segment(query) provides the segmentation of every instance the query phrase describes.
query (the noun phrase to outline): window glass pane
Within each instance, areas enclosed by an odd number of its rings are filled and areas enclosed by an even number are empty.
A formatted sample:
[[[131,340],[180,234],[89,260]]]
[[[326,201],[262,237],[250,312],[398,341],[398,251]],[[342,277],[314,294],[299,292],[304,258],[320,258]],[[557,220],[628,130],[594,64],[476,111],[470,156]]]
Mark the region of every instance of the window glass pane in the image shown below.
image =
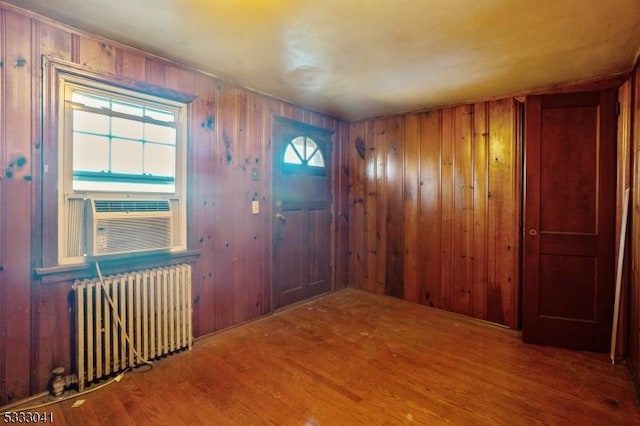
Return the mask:
[[[146,143],[144,146],[144,172],[156,176],[166,176],[175,177],[175,146]]]
[[[109,138],[105,136],[99,136],[80,133],[74,133],[73,138],[73,171],[109,171]]]
[[[108,98],[102,97],[95,95],[91,95],[76,91],[73,91],[71,98],[72,102],[83,104],[90,107],[99,108],[110,108],[110,102]]]
[[[176,128],[153,124],[146,123],[144,125],[144,136],[145,140],[175,145],[176,137]]]
[[[285,151],[284,160],[285,163],[294,164],[302,164],[302,162],[294,150],[293,145],[289,144],[291,145],[288,145]]]
[[[109,119],[110,117],[100,114],[77,110],[73,110],[73,131],[79,131],[88,132],[96,134],[101,134],[108,135],[110,132]]]
[[[112,110],[116,112],[142,117],[143,115],[143,107],[136,105],[118,101],[114,100],[112,103]]]
[[[160,121],[169,122],[173,122],[175,121],[173,112],[167,111],[158,110],[150,108],[145,108],[145,116]]]
[[[317,145],[312,139],[308,138],[306,140],[306,144],[305,159],[308,160],[314,155],[314,151],[317,149]]]
[[[143,124],[142,122],[116,117],[112,117],[112,123],[111,132],[113,136],[135,139],[139,140],[143,139]]]
[[[104,182],[100,181],[81,180],[73,182],[73,189],[77,191],[106,191],[129,192],[163,193],[175,193],[175,183],[172,182],[164,184],[145,183],[143,182],[112,182],[108,181]]]
[[[308,163],[309,166],[318,167],[324,167],[324,160],[322,154],[318,149],[312,156],[309,160]]]
[[[115,173],[142,174],[143,143],[142,142],[119,139],[112,139],[111,162],[111,171]]]
[[[176,189],[177,158],[179,135],[175,125],[181,117],[178,110],[163,104],[115,93],[111,95],[98,89],[94,91],[90,88],[77,90],[72,87],[69,102],[65,106],[71,114],[72,140],[71,161],[74,174],[72,185],[73,190],[80,191],[151,192],[175,193]],[[79,105],[97,109],[97,112],[85,111]],[[144,123],[146,119],[156,123]],[[130,117],[118,116],[122,114]]]
[[[297,137],[293,139],[291,143],[296,151],[297,151],[302,159],[305,159],[304,150],[304,138],[302,137]]]

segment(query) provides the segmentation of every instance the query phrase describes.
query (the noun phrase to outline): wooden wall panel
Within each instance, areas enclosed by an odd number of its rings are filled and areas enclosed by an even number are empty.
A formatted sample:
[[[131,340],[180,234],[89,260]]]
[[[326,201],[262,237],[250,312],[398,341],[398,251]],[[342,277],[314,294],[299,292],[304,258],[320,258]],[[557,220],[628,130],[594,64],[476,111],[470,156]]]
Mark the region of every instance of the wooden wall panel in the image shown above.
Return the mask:
[[[72,35],[68,32],[44,22],[34,21],[33,23],[37,39],[40,43],[40,52],[54,58],[66,60],[71,60],[72,44]]]
[[[0,218],[0,349],[0,384],[0,405],[6,398],[6,374],[7,366],[6,359],[7,351],[3,348],[7,348],[7,333],[3,332],[6,328],[7,321],[6,312],[7,289],[6,285],[7,281],[4,273],[6,262],[7,242],[5,235],[7,224],[4,218],[4,210],[0,210],[1,213]],[[5,116],[4,91],[4,79],[3,72],[0,68],[0,165],[6,165],[6,161],[5,126],[3,117]],[[5,27],[5,11],[0,8],[0,58],[5,58]],[[0,181],[0,207],[6,205],[5,191],[5,180],[3,177]]]
[[[193,71],[174,65],[166,65],[164,73],[164,82],[163,87],[169,89],[188,94],[198,94],[196,91],[196,84],[197,76]],[[151,61],[147,61],[147,63],[151,63]]]
[[[349,125],[333,118],[262,95],[142,52],[22,12],[15,7],[2,5],[0,9],[0,55],[3,61],[0,82],[0,159],[3,177],[0,181],[0,258],[3,269],[0,274],[0,405],[45,390],[51,369],[62,365],[69,372],[73,366],[72,317],[69,300],[73,273],[59,278],[33,279],[33,268],[55,264],[57,208],[55,199],[41,197],[41,187],[55,176],[55,144],[41,151],[40,130],[41,93],[40,56],[44,55],[76,63],[89,69],[139,83],[140,87],[155,86],[157,91],[175,91],[194,96],[190,109],[188,153],[188,247],[200,253],[193,270],[194,334],[202,336],[271,312],[271,146],[273,115],[282,115],[334,131],[332,175],[334,179],[334,265],[336,289],[348,285],[349,222],[350,206],[348,190],[350,175]],[[15,170],[11,179],[4,177],[6,167],[19,156],[26,157],[27,165]],[[260,200],[260,215],[251,214],[252,199]],[[51,171],[43,176],[40,165],[52,162]],[[257,171],[257,180],[251,179],[254,167]],[[53,193],[48,185],[46,193]]]
[[[488,104],[476,104],[474,109],[473,120],[474,141],[473,146],[473,265],[472,310],[472,316],[483,317],[487,311],[488,267],[488,210],[487,206],[488,200],[488,165],[489,157],[488,146]]]
[[[336,262],[335,271],[335,282],[336,288],[343,288],[349,286],[349,217],[350,213],[349,208],[349,178],[350,174],[349,165],[349,126],[345,123],[336,123],[336,132],[334,138],[335,146],[333,151],[334,165],[334,174],[333,183],[334,187],[333,194],[336,201],[335,214],[335,219],[337,227],[336,232],[336,249],[334,258]]]
[[[364,197],[364,224],[367,231],[365,234],[366,245],[364,250],[365,262],[364,274],[368,291],[375,291],[377,287],[377,253],[378,239],[376,234],[378,213],[377,194],[376,195],[377,188],[376,183],[378,171],[376,165],[376,153],[377,139],[375,133],[375,121],[365,123],[365,154],[364,158],[365,162]]]
[[[251,92],[247,92],[247,127],[246,131],[248,156],[245,162],[244,178],[249,192],[245,206],[245,212],[248,216],[248,222],[251,226],[247,246],[247,257],[245,261],[247,266],[247,273],[246,282],[251,290],[246,293],[250,296],[245,300],[245,320],[267,313],[264,306],[269,306],[263,299],[262,290],[265,282],[269,282],[270,277],[264,256],[259,255],[263,252],[263,247],[271,241],[267,236],[266,228],[269,224],[264,221],[264,213],[256,215],[251,214],[251,201],[257,200],[261,209],[265,207],[268,188],[265,184],[265,171],[262,165],[271,163],[265,160],[265,155],[270,155],[270,151],[265,151],[262,137],[263,133],[265,106],[260,96]],[[255,168],[257,174],[255,180],[252,176]]]
[[[404,230],[403,181],[404,171],[403,167],[404,151],[404,121],[399,117],[387,118],[387,150],[386,157],[388,210],[386,215],[387,231],[386,237],[387,243],[386,249],[385,282],[385,293],[397,297],[403,298],[404,266],[403,262],[404,240]]]
[[[618,118],[617,174],[616,197],[616,226],[615,236],[616,246],[615,261],[617,266],[619,254],[618,248],[621,235],[623,202],[626,188],[630,188],[631,180],[631,133],[633,81],[629,78],[618,90],[619,113]],[[630,221],[631,212],[627,212],[627,230],[623,266],[621,294],[620,311],[617,333],[617,345],[616,350],[617,356],[622,358],[628,353],[629,343],[627,338],[627,333],[629,321],[629,309],[630,257],[630,234],[631,230]],[[632,206],[631,199],[629,206]]]
[[[192,280],[194,300],[194,335],[200,335],[213,332],[215,328],[214,316],[206,313],[214,312],[215,307],[214,284],[215,232],[215,195],[214,188],[210,183],[214,181],[216,137],[217,93],[214,82],[203,76],[198,76],[196,82],[196,90],[199,95],[192,105],[192,120],[190,124],[190,140],[199,141],[188,146],[189,169],[188,182],[188,198],[189,202],[188,217],[190,225],[187,238],[189,246],[200,250],[200,261],[194,265]],[[131,64],[140,64],[140,60],[133,60]]]
[[[8,400],[27,394],[30,389],[31,332],[30,321],[32,308],[30,299],[31,261],[27,254],[31,252],[32,176],[37,169],[32,162],[32,125],[30,120],[25,120],[31,113],[32,85],[32,73],[37,73],[38,63],[32,63],[32,44],[30,19],[7,10],[4,15],[2,41],[3,60],[2,73],[2,120],[0,142],[3,151],[2,176],[4,182],[1,216],[2,220],[3,286],[3,345],[5,368],[3,380],[5,388],[4,399]],[[24,166],[19,166],[17,161],[22,157],[25,161]]]
[[[216,213],[215,217],[218,228],[217,237],[217,250],[214,267],[215,278],[214,282],[215,292],[215,330],[222,329],[233,324],[235,300],[234,265],[235,240],[234,236],[236,208],[235,201],[234,174],[233,165],[237,158],[238,150],[236,113],[237,103],[237,88],[223,83],[219,95],[219,112],[217,116],[221,138],[217,141],[222,143],[217,157],[215,181],[219,183],[215,185],[216,191]]]
[[[473,275],[472,264],[472,247],[473,227],[472,222],[473,214],[472,151],[473,145],[472,124],[473,110],[471,105],[455,108],[454,123],[454,141],[453,139],[455,172],[454,201],[454,230],[458,237],[454,240],[453,263],[453,293],[452,308],[453,312],[466,313],[471,312],[471,291]]]
[[[517,266],[520,259],[518,237],[519,210],[518,163],[516,141],[516,108],[514,100],[506,99],[489,103],[489,182],[488,211],[489,223],[488,227],[490,268],[486,319],[495,322],[515,326],[517,318],[516,311]]]
[[[420,264],[419,260],[421,252],[419,250],[421,242],[418,230],[420,226],[420,114],[409,114],[404,117],[405,125],[404,178],[404,196],[403,200],[404,208],[404,287],[403,296],[407,301],[420,302],[419,292],[420,288],[418,268]],[[357,167],[351,167],[352,180],[358,181]],[[357,234],[365,230],[351,226],[349,230],[350,234]],[[354,279],[351,284],[355,287],[363,286],[360,282]],[[352,215],[350,219],[353,225],[358,219]],[[352,134],[358,130],[352,127]],[[356,155],[350,157],[357,161]],[[358,240],[357,236],[353,239]]]
[[[374,122],[375,142],[375,150],[372,154],[375,172],[375,187],[370,191],[375,199],[375,203],[371,206],[376,215],[373,219],[375,224],[375,245],[372,249],[375,253],[375,278],[374,291],[380,293],[386,293],[386,281],[387,273],[386,269],[388,256],[387,249],[388,233],[387,231],[389,226],[388,219],[389,204],[387,188],[388,178],[386,158],[387,154],[387,123],[385,119],[379,119]]]
[[[351,147],[350,226],[351,257],[350,261],[352,286],[380,293],[392,294],[390,289],[379,285],[392,270],[387,265],[402,262],[402,292],[392,290],[406,299],[507,325],[517,327],[517,290],[519,255],[520,161],[516,135],[517,109],[514,101],[508,99],[448,108],[422,113],[413,113],[385,119],[368,120],[351,125],[350,142],[361,140],[366,148],[364,158],[359,157],[355,145]],[[390,164],[372,160],[378,155],[384,156],[395,151],[390,137],[392,122],[402,127],[403,146],[404,190],[402,206],[395,214],[403,217],[401,228],[387,220],[397,203],[395,174],[390,173]],[[403,251],[398,259],[388,260],[394,254],[388,248],[388,241],[402,241]],[[386,268],[371,269],[370,258],[375,256],[375,264],[382,262],[381,256],[387,257]],[[364,210],[357,207],[360,199],[366,200]],[[387,246],[381,247],[377,242],[386,238]],[[374,205],[377,211],[373,214],[368,207]]]
[[[233,325],[255,316],[256,305],[259,301],[254,289],[260,277],[252,275],[252,265],[259,264],[256,260],[251,258],[250,254],[255,253],[253,245],[257,242],[257,237],[260,233],[256,218],[251,213],[251,199],[259,194],[255,184],[250,180],[251,168],[255,162],[255,156],[250,155],[250,149],[247,134],[251,125],[248,121],[247,96],[246,92],[238,90],[236,94],[236,108],[234,133],[232,137],[233,157],[231,164],[233,176],[232,187],[238,189],[242,187],[242,191],[234,190],[233,234],[235,239],[232,262],[233,266],[234,300],[234,310]]]
[[[631,248],[631,267],[630,300],[629,351],[631,365],[635,374],[636,382],[640,382],[640,67],[636,66],[632,81],[631,129],[632,147],[632,160],[631,203],[631,232],[629,236]]]
[[[440,296],[439,307],[446,310],[451,310],[452,308],[454,253],[454,199],[456,182],[454,175],[455,170],[454,165],[454,112],[454,108],[447,108],[442,111],[441,124],[440,157],[441,164],[440,217],[439,229],[440,233],[440,275],[439,292]],[[420,228],[421,232],[427,231]]]
[[[123,77],[131,80],[144,81],[146,72],[145,61],[145,57],[140,53],[124,50],[120,50],[119,53],[117,70],[119,75]]]
[[[81,65],[97,71],[112,74],[117,74],[116,61],[117,51],[114,46],[104,41],[80,36],[73,36],[74,61]]]
[[[363,123],[350,124],[349,133],[349,203],[349,284],[356,287],[365,288],[366,283],[364,278],[365,260],[365,212],[364,203],[365,197],[364,176],[365,170],[364,166],[365,152],[366,148],[363,140],[364,127]]]
[[[419,284],[418,301],[429,306],[440,306],[441,294],[441,273],[442,269],[441,260],[442,253],[441,238],[442,209],[441,198],[442,167],[441,158],[442,110],[420,114],[420,124],[421,138],[418,145],[419,151],[418,156],[420,167],[418,173],[420,188],[419,217],[419,226],[416,230],[416,236],[419,240],[417,255],[420,260],[419,274],[420,280]]]
[[[233,130],[230,129],[233,158],[230,165],[233,179],[231,185],[235,189],[243,188],[243,191],[233,190],[233,210],[229,211],[232,215],[232,230],[234,241],[231,260],[233,271],[233,315],[231,324],[242,322],[251,311],[244,313],[241,308],[244,304],[244,292],[252,292],[247,280],[253,278],[246,275],[247,261],[247,246],[251,227],[246,225],[251,221],[250,200],[249,202],[250,192],[245,178],[246,170],[246,165],[248,158],[246,133],[247,119],[246,97],[244,91],[236,89],[234,94],[235,100],[235,109]]]
[[[161,87],[165,84],[165,69],[167,68],[168,64],[159,61],[154,58],[145,57],[145,82],[156,86]]]
[[[71,329],[73,322],[73,313],[69,308],[69,283],[56,283],[34,287],[31,297],[38,301],[37,308],[37,314],[33,316],[35,333],[32,337],[33,346],[31,355],[32,359],[32,368],[31,393],[41,392],[51,375],[51,369],[62,366],[66,372],[72,372],[74,362],[68,354],[73,354],[75,338],[67,331]]]

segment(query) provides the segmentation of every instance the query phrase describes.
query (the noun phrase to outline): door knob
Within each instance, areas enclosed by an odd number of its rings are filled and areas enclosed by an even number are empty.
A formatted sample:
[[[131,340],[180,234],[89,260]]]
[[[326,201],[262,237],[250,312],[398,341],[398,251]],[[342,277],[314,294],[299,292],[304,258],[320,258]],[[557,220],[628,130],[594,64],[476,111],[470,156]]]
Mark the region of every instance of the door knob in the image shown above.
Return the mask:
[[[282,221],[284,222],[286,218],[284,214],[279,212],[277,213],[276,214],[276,218],[277,218]]]
[[[529,234],[532,236],[536,236],[537,234],[537,230],[533,228],[529,230]]]

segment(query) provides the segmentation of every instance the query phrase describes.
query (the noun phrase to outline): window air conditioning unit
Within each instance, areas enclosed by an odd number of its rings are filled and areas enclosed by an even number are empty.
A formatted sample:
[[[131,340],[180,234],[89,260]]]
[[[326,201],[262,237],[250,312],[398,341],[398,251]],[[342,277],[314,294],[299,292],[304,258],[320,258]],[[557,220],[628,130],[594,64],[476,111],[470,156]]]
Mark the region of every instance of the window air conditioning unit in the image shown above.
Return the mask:
[[[91,199],[86,199],[86,239],[87,255],[91,257],[109,255],[142,253],[152,251],[170,250],[172,243],[172,230],[173,218],[170,200]]]

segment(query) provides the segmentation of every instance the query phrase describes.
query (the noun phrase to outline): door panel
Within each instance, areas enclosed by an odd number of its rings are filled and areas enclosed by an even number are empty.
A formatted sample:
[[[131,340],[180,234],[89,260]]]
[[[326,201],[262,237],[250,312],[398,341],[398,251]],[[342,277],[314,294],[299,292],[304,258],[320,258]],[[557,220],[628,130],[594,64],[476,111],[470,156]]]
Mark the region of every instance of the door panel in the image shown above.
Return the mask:
[[[540,144],[540,150],[543,156],[540,167],[541,192],[544,196],[544,201],[540,204],[541,230],[596,234],[595,228],[597,183],[597,107],[585,107],[581,108],[542,108],[542,120]],[[574,141],[580,145],[575,147],[568,145]],[[560,148],[555,144],[566,144]],[[571,214],[561,214],[570,211],[575,213]]]
[[[273,297],[274,309],[330,291],[332,287],[331,238],[331,199],[330,144],[331,132],[326,130],[285,119],[276,118],[274,130],[274,166],[273,187],[274,191],[273,220]]]
[[[616,134],[615,105],[615,91],[596,92],[534,96],[528,97],[526,107],[526,176],[523,299],[523,338],[526,342],[605,352],[609,350],[614,290],[615,166]]]
[[[278,230],[277,236],[278,242],[274,248],[274,257],[277,259],[285,259],[292,265],[302,265],[306,260],[303,251],[298,248],[304,245],[305,211],[287,206],[280,210],[280,214],[285,216],[276,223]],[[276,281],[281,292],[284,294],[301,289],[304,279],[302,273],[302,269],[297,267],[283,267],[276,268],[277,274]]]
[[[540,254],[540,276],[539,291],[540,297],[539,316],[593,321],[596,317],[594,310],[594,295],[596,288],[596,283],[594,279],[597,275],[595,259],[590,256],[569,256]],[[576,298],[578,294],[582,295]]]
[[[330,235],[326,230],[330,229],[330,217],[326,208],[318,209],[309,209],[310,222],[309,231],[309,248],[310,252],[309,267],[309,285],[314,286],[320,286],[327,285],[327,279],[330,275],[330,264],[329,251],[325,249],[330,246]]]

